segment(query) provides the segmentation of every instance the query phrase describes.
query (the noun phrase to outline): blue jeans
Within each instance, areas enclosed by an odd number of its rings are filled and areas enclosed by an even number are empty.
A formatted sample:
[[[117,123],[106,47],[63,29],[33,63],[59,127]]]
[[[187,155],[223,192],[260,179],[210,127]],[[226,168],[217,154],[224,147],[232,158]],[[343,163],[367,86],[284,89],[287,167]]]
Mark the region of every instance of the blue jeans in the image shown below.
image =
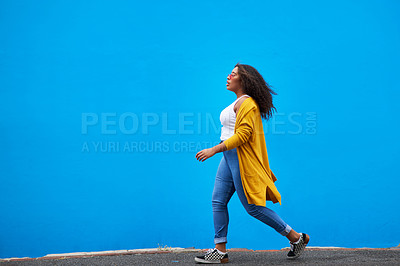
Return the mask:
[[[221,160],[217,171],[212,198],[212,202],[214,225],[215,232],[214,241],[215,244],[227,242],[227,235],[229,219],[227,205],[234,192],[236,191],[241,202],[248,214],[273,228],[282,235],[285,236],[293,229],[287,224],[272,210],[266,207],[253,204],[248,204],[243,188],[241,180],[239,164],[236,148],[222,152],[223,156]]]

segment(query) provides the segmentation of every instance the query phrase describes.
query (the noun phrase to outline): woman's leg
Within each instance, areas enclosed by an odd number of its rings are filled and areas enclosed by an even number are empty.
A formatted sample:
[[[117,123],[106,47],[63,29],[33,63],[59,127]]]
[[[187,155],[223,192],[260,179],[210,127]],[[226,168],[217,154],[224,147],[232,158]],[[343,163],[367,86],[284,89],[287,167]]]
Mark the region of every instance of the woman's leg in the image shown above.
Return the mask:
[[[248,213],[255,218],[272,227],[279,233],[284,236],[288,236],[291,231],[293,231],[290,235],[290,237],[295,237],[300,235],[292,230],[292,228],[281,219],[277,213],[270,209],[266,207],[262,206],[258,206],[254,204],[249,204],[245,195],[244,192],[241,180],[239,164],[236,148],[231,150],[226,151],[227,162],[231,170],[234,183],[238,196],[242,204]]]
[[[217,171],[212,197],[212,204],[214,224],[215,234],[214,238],[214,242],[216,246],[220,251],[225,252],[225,244],[227,241],[227,234],[228,230],[229,216],[227,206],[228,203],[235,191],[234,183],[232,178],[232,174],[227,163],[224,155],[222,158]]]
[[[301,235],[292,229],[286,236],[291,242],[297,242],[299,240],[300,236]],[[305,243],[308,243],[309,238],[308,234],[305,240]]]

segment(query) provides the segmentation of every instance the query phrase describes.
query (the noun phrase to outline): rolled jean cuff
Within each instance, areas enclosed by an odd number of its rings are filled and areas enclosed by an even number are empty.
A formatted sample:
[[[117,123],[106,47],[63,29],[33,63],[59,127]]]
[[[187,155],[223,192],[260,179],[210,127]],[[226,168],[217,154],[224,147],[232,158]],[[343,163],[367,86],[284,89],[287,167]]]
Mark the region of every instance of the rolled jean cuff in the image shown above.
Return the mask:
[[[284,231],[280,232],[281,235],[285,236],[289,234],[289,232],[293,229],[288,225],[286,225],[286,229],[285,227]]]
[[[227,242],[227,237],[221,237],[219,238],[215,238],[214,240],[214,244],[224,243]]]

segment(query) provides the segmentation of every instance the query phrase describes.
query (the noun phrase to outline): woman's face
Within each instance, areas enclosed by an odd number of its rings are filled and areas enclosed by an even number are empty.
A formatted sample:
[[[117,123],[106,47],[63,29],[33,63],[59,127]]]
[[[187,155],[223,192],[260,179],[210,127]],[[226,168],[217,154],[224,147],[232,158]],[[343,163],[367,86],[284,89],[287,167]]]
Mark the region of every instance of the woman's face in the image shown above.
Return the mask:
[[[230,75],[228,75],[227,79],[227,83],[226,85],[228,90],[235,92],[239,90],[241,86],[239,77],[238,72],[238,67],[235,67],[232,71]]]

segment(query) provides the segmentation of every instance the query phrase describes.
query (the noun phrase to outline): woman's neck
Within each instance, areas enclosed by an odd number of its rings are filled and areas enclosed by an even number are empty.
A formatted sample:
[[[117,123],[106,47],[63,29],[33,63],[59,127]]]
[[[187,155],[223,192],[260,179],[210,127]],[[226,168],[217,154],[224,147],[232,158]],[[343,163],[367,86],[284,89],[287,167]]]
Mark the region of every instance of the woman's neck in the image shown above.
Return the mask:
[[[237,99],[244,95],[246,95],[246,94],[242,92],[238,92],[237,94],[236,92],[237,98]]]

